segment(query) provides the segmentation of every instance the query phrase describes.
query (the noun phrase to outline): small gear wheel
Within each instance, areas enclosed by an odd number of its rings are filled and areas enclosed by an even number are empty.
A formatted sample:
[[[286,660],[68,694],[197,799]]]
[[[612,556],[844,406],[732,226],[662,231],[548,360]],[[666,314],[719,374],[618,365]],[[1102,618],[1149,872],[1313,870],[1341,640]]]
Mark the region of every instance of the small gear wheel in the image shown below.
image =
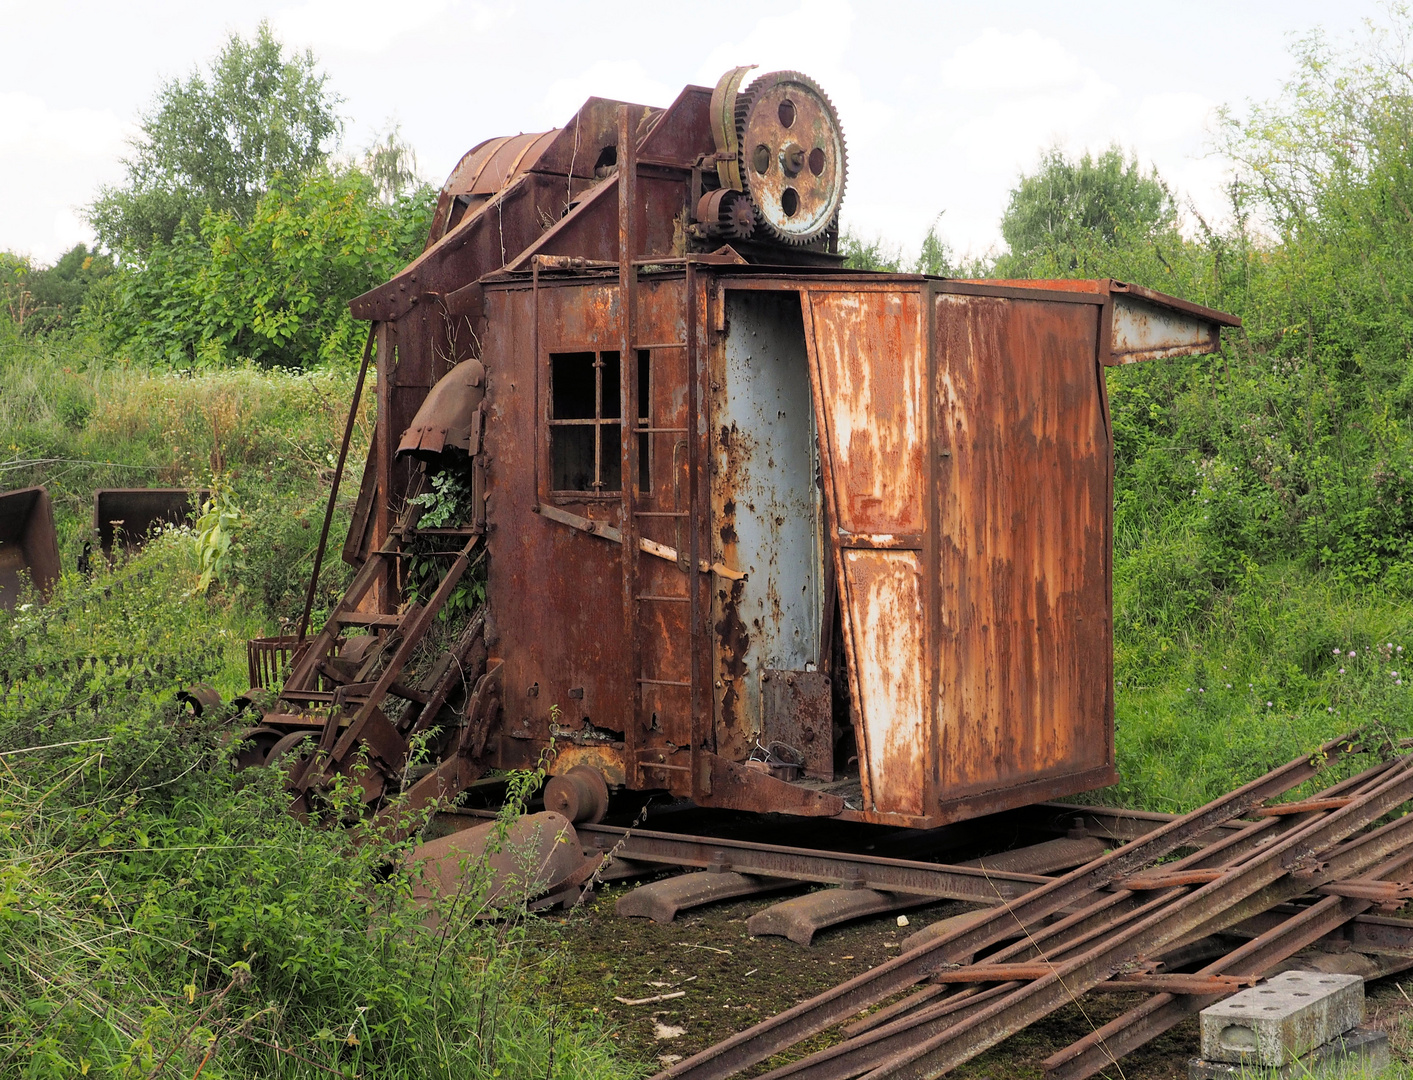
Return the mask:
[[[798,72],[785,71],[763,74],[735,99],[736,140],[740,176],[765,234],[790,245],[806,245],[820,238],[837,220],[846,182],[847,154],[842,128],[830,99],[812,79]]]
[[[696,212],[696,219],[705,225],[711,235],[724,237],[735,240],[746,240],[752,238],[756,225],[755,212],[749,198],[741,191],[728,188],[720,188],[705,193],[699,202]]]

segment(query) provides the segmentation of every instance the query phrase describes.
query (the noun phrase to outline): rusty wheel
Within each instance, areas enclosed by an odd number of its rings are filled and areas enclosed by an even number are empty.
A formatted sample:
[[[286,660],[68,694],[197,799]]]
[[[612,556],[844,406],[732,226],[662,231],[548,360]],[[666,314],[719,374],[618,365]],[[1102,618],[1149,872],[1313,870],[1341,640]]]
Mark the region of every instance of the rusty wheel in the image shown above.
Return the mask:
[[[243,744],[233,761],[234,768],[238,770],[264,765],[269,752],[281,740],[281,733],[276,729],[263,726],[259,726],[240,732],[234,741]]]
[[[745,191],[750,195],[760,226],[775,240],[794,245],[806,245],[818,239],[836,222],[846,183],[847,159],[845,142],[839,120],[830,99],[812,79],[798,72],[784,71],[760,75],[736,100],[736,114],[739,168]]]
[[[285,765],[292,766],[304,760],[313,753],[313,747],[317,742],[317,732],[311,730],[301,729],[289,733],[280,738],[270,749],[263,763],[268,767],[275,767],[284,759],[289,758]],[[310,741],[310,751],[291,758],[289,752],[306,740]]]
[[[574,765],[566,773],[552,776],[546,785],[544,798],[546,809],[559,813],[573,823],[599,823],[608,809],[609,793],[605,779],[597,769],[586,765]]]

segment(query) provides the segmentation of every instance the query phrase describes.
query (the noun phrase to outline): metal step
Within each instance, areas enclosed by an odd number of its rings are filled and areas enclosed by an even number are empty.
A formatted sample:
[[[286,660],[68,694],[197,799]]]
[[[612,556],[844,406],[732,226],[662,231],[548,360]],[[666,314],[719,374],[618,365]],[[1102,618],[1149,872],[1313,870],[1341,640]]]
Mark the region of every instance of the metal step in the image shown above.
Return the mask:
[[[863,917],[921,906],[936,902],[933,897],[887,892],[865,888],[831,888],[792,898],[758,912],[747,920],[747,932],[753,936],[782,936],[802,945],[809,945],[815,933],[828,927]]]
[[[754,876],[728,871],[722,872],[707,870],[668,878],[643,885],[619,898],[615,906],[616,914],[625,917],[646,917],[660,923],[671,922],[680,911],[726,900],[781,890],[800,884],[787,879]]]

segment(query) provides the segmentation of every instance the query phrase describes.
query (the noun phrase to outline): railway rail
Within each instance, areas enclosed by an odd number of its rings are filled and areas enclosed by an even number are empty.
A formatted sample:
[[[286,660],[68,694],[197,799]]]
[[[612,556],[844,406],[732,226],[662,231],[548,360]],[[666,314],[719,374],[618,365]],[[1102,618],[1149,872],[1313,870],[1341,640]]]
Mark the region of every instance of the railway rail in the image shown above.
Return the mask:
[[[1036,810],[1032,823],[1057,834],[1088,832],[1106,837],[1103,853],[1061,876],[945,863],[600,825],[579,826],[579,841],[587,855],[616,860],[620,873],[646,873],[674,865],[703,880],[714,870],[770,880],[840,886],[823,894],[861,888],[931,899],[954,899],[987,906],[912,938],[904,954],[662,1071],[656,1080],[724,1080],[834,1028],[841,1039],[765,1075],[775,1080],[796,1075],[827,1079],[940,1076],[1092,990],[1143,991],[1147,1000],[1043,1062],[1047,1078],[1071,1080],[1092,1076],[1201,1008],[1271,973],[1301,950],[1320,942],[1372,955],[1381,973],[1413,966],[1413,925],[1378,917],[1413,895],[1413,815],[1397,816],[1413,798],[1413,755],[1375,762],[1355,775],[1291,802],[1291,793],[1323,775],[1330,760],[1346,760],[1358,748],[1348,736],[1294,761],[1188,815],[1173,817],[1052,804]]]

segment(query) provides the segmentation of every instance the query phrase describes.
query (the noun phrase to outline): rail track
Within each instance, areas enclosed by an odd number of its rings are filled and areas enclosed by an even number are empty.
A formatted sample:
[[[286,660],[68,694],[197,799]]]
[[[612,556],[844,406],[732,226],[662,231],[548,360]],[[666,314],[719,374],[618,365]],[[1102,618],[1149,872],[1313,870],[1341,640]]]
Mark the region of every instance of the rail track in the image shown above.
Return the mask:
[[[801,885],[831,886],[766,907],[747,922],[751,934],[778,933],[806,943],[816,930],[852,917],[947,899],[968,902],[978,910],[929,926],[906,941],[901,955],[665,1069],[656,1080],[724,1080],[832,1030],[835,1042],[765,1074],[768,1078],[938,1077],[1091,991],[1135,991],[1147,999],[1043,1061],[1047,1080],[1077,1080],[1094,1075],[1216,1000],[1265,977],[1309,947],[1360,955],[1381,975],[1413,966],[1413,922],[1379,917],[1413,899],[1413,815],[1399,816],[1413,799],[1413,755],[1372,762],[1358,774],[1311,792],[1330,760],[1345,759],[1357,748],[1345,737],[1180,818],[1052,803],[991,822],[912,835],[907,858],[829,847],[825,829],[781,843],[606,825],[581,825],[577,840],[605,877],[651,876],[673,867],[686,872],[640,885],[618,900],[618,913],[668,920],[689,907]],[[928,856],[966,854],[966,838],[1007,832],[1022,840],[1012,849],[953,862],[930,861]],[[887,848],[891,837],[881,834],[872,846]]]

